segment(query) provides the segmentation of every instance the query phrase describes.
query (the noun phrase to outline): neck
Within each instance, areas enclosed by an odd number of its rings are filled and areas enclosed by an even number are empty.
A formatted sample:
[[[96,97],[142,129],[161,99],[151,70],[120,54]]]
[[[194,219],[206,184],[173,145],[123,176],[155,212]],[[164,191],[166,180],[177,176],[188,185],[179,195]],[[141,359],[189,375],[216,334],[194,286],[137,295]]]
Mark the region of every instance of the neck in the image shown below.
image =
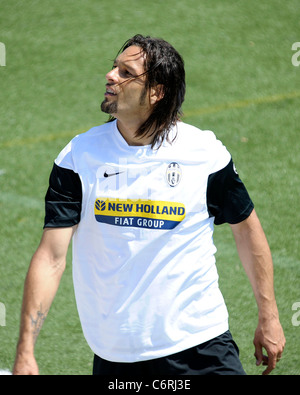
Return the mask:
[[[129,146],[142,146],[149,145],[153,142],[153,137],[148,135],[142,137],[136,137],[136,132],[142,124],[141,122],[128,122],[124,123],[118,119],[117,122],[117,126],[119,131]]]

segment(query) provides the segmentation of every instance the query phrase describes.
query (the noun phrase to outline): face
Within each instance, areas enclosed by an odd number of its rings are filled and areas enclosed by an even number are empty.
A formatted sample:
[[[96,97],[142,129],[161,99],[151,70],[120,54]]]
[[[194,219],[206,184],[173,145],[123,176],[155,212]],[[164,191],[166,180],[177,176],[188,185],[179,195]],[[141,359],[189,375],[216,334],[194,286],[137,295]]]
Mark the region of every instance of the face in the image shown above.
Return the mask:
[[[141,76],[140,75],[145,72],[144,65],[145,57],[140,47],[134,46],[130,46],[116,58],[113,68],[106,76],[107,83],[106,86],[105,98],[101,105],[102,111],[112,115],[118,119],[137,117],[142,118],[148,117],[151,111],[153,99],[145,91],[145,83],[146,77],[145,75]]]

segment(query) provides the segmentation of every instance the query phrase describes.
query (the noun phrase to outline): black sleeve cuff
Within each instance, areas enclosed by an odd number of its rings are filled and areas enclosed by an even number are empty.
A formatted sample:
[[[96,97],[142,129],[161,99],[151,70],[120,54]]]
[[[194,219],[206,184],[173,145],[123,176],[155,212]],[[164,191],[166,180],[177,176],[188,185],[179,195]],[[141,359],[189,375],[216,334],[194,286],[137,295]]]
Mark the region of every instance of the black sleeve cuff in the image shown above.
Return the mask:
[[[78,174],[71,170],[60,167],[54,164],[49,181],[49,187],[45,199],[45,215],[44,228],[51,227],[70,227],[79,223],[81,214],[82,198],[82,188],[81,181]]]
[[[210,217],[215,217],[214,222],[217,226],[224,223],[235,224],[241,222],[247,218],[251,213],[254,207],[254,205],[243,183],[236,172],[232,159],[226,167],[219,171],[210,175],[208,179],[207,196],[207,204]]]

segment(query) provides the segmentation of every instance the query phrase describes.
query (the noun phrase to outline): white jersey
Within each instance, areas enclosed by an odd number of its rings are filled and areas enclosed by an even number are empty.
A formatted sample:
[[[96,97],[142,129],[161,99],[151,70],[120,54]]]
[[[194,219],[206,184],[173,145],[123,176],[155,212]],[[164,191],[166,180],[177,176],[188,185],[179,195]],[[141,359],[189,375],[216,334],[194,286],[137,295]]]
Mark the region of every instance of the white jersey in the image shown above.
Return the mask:
[[[73,274],[76,299],[83,331],[87,341],[94,353],[107,360],[118,362],[133,362],[166,356],[205,342],[225,332],[228,328],[228,314],[219,286],[214,254],[217,250],[212,240],[214,218],[209,211],[207,201],[207,189],[209,177],[227,166],[231,159],[231,155],[211,131],[202,131],[181,121],[172,129],[171,138],[176,137],[173,143],[164,142],[158,150],[149,146],[129,146],[120,134],[115,121],[92,129],[74,138],[59,155],[54,165],[78,175],[81,183],[82,193],[78,226],[73,238]],[[50,224],[44,226],[57,226]]]

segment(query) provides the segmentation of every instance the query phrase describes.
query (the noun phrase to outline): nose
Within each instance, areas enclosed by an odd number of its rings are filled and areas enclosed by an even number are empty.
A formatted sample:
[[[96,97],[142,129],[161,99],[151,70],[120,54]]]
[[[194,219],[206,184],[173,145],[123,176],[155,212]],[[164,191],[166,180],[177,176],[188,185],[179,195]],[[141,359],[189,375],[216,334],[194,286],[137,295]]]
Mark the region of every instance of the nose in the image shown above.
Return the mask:
[[[115,67],[106,74],[106,78],[108,82],[112,82],[117,83],[118,81],[118,69],[119,68]]]

